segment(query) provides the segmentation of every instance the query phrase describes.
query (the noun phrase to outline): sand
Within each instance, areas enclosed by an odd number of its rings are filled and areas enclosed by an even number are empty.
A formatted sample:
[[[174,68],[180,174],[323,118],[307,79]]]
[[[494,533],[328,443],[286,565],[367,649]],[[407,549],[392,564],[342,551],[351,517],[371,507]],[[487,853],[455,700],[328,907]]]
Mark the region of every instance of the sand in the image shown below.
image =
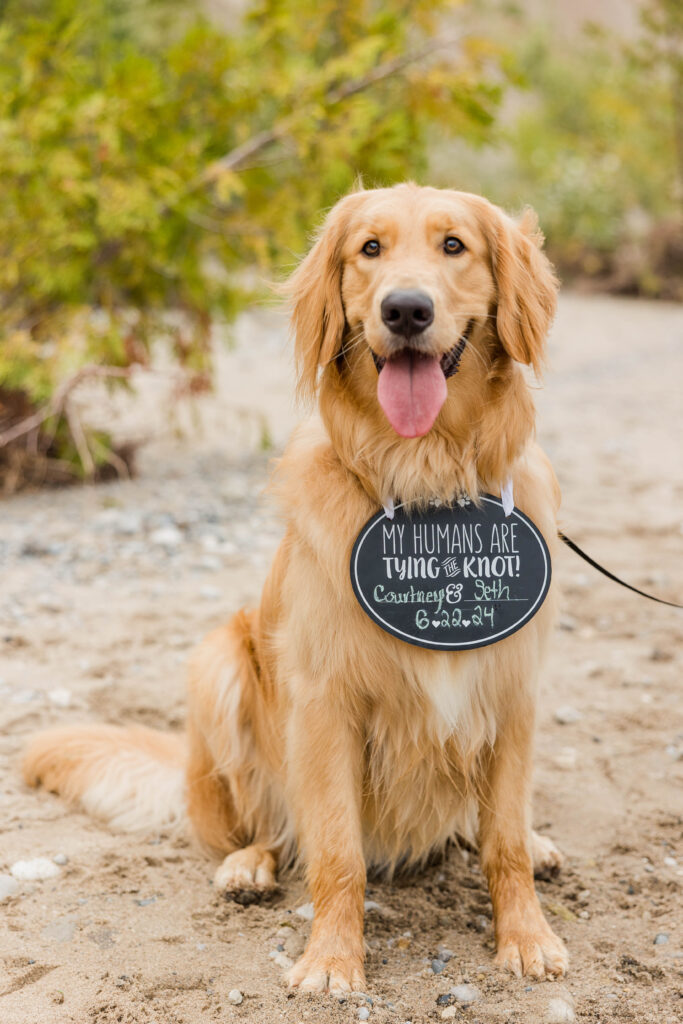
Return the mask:
[[[309,900],[303,881],[289,878],[271,902],[244,907],[219,897],[211,887],[212,865],[180,835],[115,835],[48,794],[25,790],[15,763],[24,737],[39,726],[88,720],[143,723],[169,729],[182,728],[186,655],[203,633],[256,596],[281,529],[266,497],[261,496],[269,457],[260,450],[269,434],[277,451],[296,419],[282,320],[270,312],[241,320],[236,350],[221,356],[218,391],[194,412],[177,411],[178,437],[164,429],[164,380],[145,381],[142,400],[116,402],[121,431],[151,434],[136,481],[14,497],[0,510],[0,753],[2,757],[0,876],[18,861],[41,857],[60,860],[56,877],[0,880],[0,995],[1,1023],[193,1024],[216,1021],[289,1022],[378,1021],[546,1022],[555,1019],[646,1024],[683,1021],[683,877],[681,655],[683,613],[640,599],[602,578],[567,550],[556,562],[563,612],[542,682],[535,779],[535,826],[555,839],[568,860],[562,875],[538,883],[541,902],[570,949],[571,967],[565,982],[540,984],[508,977],[493,967],[489,898],[475,856],[453,849],[445,861],[392,884],[369,883],[367,994],[345,1001],[286,993],[279,964],[300,952],[311,922],[295,911]],[[680,381],[683,375],[683,314],[680,307],[566,295],[552,334],[551,368],[538,395],[539,437],[552,458],[563,488],[563,527],[597,558],[636,585],[683,602]],[[470,1008],[436,999],[462,983],[477,988]],[[445,967],[436,975],[431,965],[441,949]]]

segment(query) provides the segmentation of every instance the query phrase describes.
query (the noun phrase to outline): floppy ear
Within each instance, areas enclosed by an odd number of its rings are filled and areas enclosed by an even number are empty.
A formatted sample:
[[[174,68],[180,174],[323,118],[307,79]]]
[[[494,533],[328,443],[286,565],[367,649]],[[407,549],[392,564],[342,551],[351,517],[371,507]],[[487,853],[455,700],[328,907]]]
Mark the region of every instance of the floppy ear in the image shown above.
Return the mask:
[[[318,367],[331,361],[341,346],[345,325],[345,316],[341,293],[342,271],[343,267],[342,252],[350,211],[357,193],[346,197],[336,204],[327,217],[312,248],[285,285],[285,291],[292,301],[292,326],[295,342],[295,354],[298,376],[297,391],[300,396],[311,398],[316,391]]]
[[[540,373],[544,361],[546,336],[555,313],[558,285],[552,266],[542,251],[544,238],[538,227],[536,215],[531,209],[526,209],[518,224],[500,210],[493,208],[494,214],[489,223],[488,231],[493,273],[497,289],[496,310],[496,329],[502,347],[516,361],[533,366],[536,373]]]

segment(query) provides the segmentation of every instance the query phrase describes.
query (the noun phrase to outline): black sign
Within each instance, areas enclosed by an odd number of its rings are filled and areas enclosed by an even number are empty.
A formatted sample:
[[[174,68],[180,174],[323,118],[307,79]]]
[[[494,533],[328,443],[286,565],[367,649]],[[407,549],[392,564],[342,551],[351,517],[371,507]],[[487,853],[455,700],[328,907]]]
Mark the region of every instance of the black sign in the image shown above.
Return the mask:
[[[383,510],[366,523],[355,542],[351,558],[351,579],[355,595],[366,614],[385,631],[411,644],[438,650],[462,650],[490,645],[519,630],[539,609],[548,591],[552,572],[548,547],[534,523],[516,508],[506,518],[500,499],[483,494],[480,506],[463,497],[452,505],[431,506],[425,513],[407,512],[398,505],[391,520]]]

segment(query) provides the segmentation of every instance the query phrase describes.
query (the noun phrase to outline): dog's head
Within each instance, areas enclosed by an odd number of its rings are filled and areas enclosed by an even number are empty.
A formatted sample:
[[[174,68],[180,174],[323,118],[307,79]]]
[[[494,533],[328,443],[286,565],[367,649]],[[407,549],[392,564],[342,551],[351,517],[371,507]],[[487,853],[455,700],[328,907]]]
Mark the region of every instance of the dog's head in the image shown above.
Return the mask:
[[[556,280],[540,247],[542,240],[530,210],[519,224],[480,196],[407,184],[388,189],[360,191],[346,196],[331,211],[314,246],[290,279],[300,391],[308,395],[316,390],[319,367],[334,366],[363,377],[396,433],[406,438],[429,433],[450,393],[455,397],[458,388],[446,386],[470,343],[485,348],[489,366],[496,360],[515,360],[539,369],[543,361],[545,337],[555,310]]]

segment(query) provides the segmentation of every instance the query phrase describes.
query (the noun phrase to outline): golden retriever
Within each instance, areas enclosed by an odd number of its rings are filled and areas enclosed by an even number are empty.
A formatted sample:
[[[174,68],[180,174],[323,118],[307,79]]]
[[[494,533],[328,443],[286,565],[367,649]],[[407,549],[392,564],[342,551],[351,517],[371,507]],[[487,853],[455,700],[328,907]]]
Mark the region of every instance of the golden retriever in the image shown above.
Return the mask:
[[[387,634],[365,615],[352,592],[348,568],[351,548],[362,526],[390,498],[398,497],[410,509],[463,494],[497,493],[510,478],[517,506],[533,520],[554,551],[559,491],[552,469],[534,440],[534,409],[520,363],[540,368],[558,287],[530,212],[518,224],[480,196],[406,184],[347,195],[331,210],[316,242],[289,282],[300,393],[318,397],[319,414],[297,429],[277,469],[275,484],[287,526],[256,609],[239,611],[227,625],[208,636],[191,663],[186,737],[180,738],[145,729],[87,725],[42,733],[33,739],[23,761],[26,781],[53,789],[119,828],[170,825],[187,815],[197,839],[222,860],[214,879],[219,888],[266,890],[276,885],[276,871],[298,858],[305,864],[315,911],[309,946],[289,974],[289,984],[302,990],[339,992],[364,988],[363,910],[367,866],[392,869],[422,861],[456,835],[477,844],[492,899],[498,962],[519,975],[559,977],[567,970],[567,952],[544,918],[534,887],[534,868],[561,862],[556,847],[531,829],[531,776],[537,677],[554,618],[553,594],[519,631],[490,646],[455,652],[422,649]],[[445,369],[460,360],[458,372],[447,377]]]

